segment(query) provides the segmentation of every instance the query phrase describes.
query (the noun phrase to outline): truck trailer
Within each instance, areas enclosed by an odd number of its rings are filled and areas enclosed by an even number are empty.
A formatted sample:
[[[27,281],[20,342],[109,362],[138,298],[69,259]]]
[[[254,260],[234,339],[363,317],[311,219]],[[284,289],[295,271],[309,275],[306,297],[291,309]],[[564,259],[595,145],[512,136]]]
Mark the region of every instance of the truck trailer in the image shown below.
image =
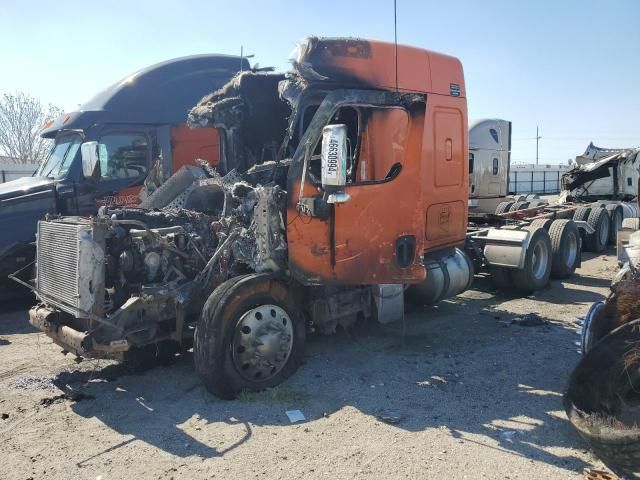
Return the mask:
[[[29,311],[30,322],[66,351],[82,357],[130,360],[149,353],[157,359],[193,347],[196,371],[209,391],[223,398],[234,398],[240,391],[274,387],[295,372],[302,357],[307,333],[328,334],[364,318],[386,323],[404,318],[404,300],[430,304],[469,289],[475,273],[485,271],[527,293],[546,286],[551,275],[571,275],[580,261],[576,225],[569,219],[558,218],[548,233],[545,228],[495,216],[470,222],[468,215],[469,186],[466,90],[461,63],[456,58],[417,48],[361,39],[311,37],[298,45],[291,72],[285,74],[244,71],[194,106],[188,115],[191,127],[217,129],[222,143],[218,168],[181,169],[145,200],[144,208],[104,205],[95,217],[51,216],[38,223],[35,290],[40,302]],[[100,166],[101,151],[81,148],[83,168],[89,173]],[[190,202],[199,208],[184,208]]]
[[[216,166],[219,160],[219,132],[214,128],[196,130],[186,127],[186,113],[202,96],[226,83],[237,71],[250,69],[249,61],[236,56],[218,55],[199,55],[170,60],[145,68],[115,83],[72,112],[50,121],[44,127],[42,136],[53,140],[54,144],[48,156],[33,176],[20,178],[0,185],[0,223],[13,226],[0,234],[0,290],[4,293],[15,291],[15,283],[8,284],[8,275],[30,264],[35,256],[34,240],[38,221],[46,214],[79,215],[95,214],[100,205],[119,206],[140,204],[139,193],[146,179],[148,190],[186,164],[193,164],[195,158],[201,158]],[[84,174],[81,163],[81,144],[85,148],[97,148],[101,150],[100,169],[90,176]]]

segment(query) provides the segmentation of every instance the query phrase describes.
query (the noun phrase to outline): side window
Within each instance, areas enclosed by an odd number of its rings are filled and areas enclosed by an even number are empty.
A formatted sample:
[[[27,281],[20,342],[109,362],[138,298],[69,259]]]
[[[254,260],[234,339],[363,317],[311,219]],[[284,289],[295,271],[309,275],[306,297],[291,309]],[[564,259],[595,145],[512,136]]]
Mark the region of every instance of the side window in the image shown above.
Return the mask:
[[[498,175],[499,169],[499,162],[497,158],[493,158],[493,160],[492,171],[493,175]]]
[[[348,147],[347,174],[347,184],[384,181],[394,178],[400,172],[404,158],[409,129],[409,117],[406,111],[400,108],[383,108],[352,106],[343,106],[337,112],[327,124],[344,124],[347,128]],[[320,178],[320,165],[321,141],[319,141],[313,153],[309,169],[310,173],[316,177]],[[317,107],[311,106],[306,109],[303,118],[303,128],[307,127]]]
[[[472,174],[474,171],[474,155],[473,153],[469,153],[469,174]]]
[[[376,182],[393,179],[400,173],[405,159],[409,130],[409,116],[405,109],[397,108],[378,108],[366,107],[360,109],[360,134],[353,148],[354,154],[350,174],[353,183]]]
[[[632,179],[631,177],[627,177],[627,182],[628,186],[632,186]]]
[[[112,179],[135,178],[147,175],[147,167],[149,156],[149,143],[146,137],[142,135],[132,134],[109,134],[100,138],[98,149],[99,149],[100,175],[105,180]]]

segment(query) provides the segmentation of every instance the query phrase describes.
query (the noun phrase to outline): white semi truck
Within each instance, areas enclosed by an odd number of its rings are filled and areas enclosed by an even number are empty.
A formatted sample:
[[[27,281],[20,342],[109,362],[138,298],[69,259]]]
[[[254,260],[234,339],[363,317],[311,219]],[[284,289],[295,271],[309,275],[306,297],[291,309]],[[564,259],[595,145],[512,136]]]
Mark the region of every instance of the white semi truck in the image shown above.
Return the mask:
[[[639,149],[603,149],[590,144],[584,153],[576,158],[576,166],[562,175],[560,198],[551,204],[535,194],[510,196],[508,191],[511,143],[511,122],[499,119],[482,119],[470,122],[469,133],[469,215],[494,214],[504,218],[543,225],[547,228],[560,211],[565,218],[569,211],[580,228],[583,241],[583,249],[589,251],[602,251],[609,244],[615,244],[618,232],[626,219],[632,219],[625,224],[637,227],[640,214],[637,203],[638,181],[640,174]]]

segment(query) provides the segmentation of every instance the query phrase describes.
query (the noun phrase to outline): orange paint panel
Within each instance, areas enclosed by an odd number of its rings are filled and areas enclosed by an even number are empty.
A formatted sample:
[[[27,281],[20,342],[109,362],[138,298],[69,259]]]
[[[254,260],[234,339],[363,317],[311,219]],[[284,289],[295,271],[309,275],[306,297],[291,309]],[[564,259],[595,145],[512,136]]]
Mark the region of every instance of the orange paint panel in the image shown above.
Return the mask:
[[[294,187],[290,189],[287,211],[287,238],[290,269],[299,271],[300,279],[309,284],[323,283],[333,281],[333,268],[330,260],[331,242],[330,244],[329,222],[318,218],[300,215],[295,206],[300,196],[300,185],[296,182]],[[307,182],[304,188],[305,196],[318,195],[317,189]]]
[[[389,110],[375,110],[371,112],[370,118],[363,135],[356,180],[361,181],[384,180],[394,164],[404,162],[408,128],[408,117],[406,111],[399,109],[391,109]]]
[[[415,108],[406,124],[392,112],[373,112],[363,134],[356,182],[378,180],[373,184],[348,184],[344,190],[351,196],[348,202],[334,206],[335,217],[334,244],[331,238],[330,220],[299,216],[296,207],[300,186],[289,187],[287,234],[290,264],[296,277],[304,283],[376,284],[383,283],[414,283],[424,280],[426,273],[420,257],[424,253],[465,243],[468,202],[467,139],[467,113],[462,66],[457,59],[432,52],[398,45],[397,86],[402,90],[426,93],[426,111]],[[358,79],[372,86],[392,90],[396,88],[395,45],[387,43],[340,39],[336,40],[318,40],[302,60],[309,62],[316,72],[334,78]],[[416,237],[416,254],[413,264],[403,268],[396,257],[398,238],[407,236]],[[382,182],[394,163],[401,163],[402,168],[395,178]],[[311,185],[305,185],[305,195],[319,195]]]
[[[456,58],[440,54],[434,52],[430,52],[431,81],[432,85],[431,92],[442,95],[451,95],[451,85],[454,84],[458,86],[459,90],[459,96],[464,98],[466,95],[462,63]]]
[[[463,135],[461,134],[462,122],[462,116],[460,111],[453,109],[446,109],[438,108],[434,114],[434,137],[435,153],[433,165],[433,170],[436,187],[460,186],[464,180],[463,169]]]
[[[465,206],[464,202],[458,201],[430,205],[427,211],[426,218],[426,239],[429,241],[436,241],[440,242],[453,240],[454,243],[458,243],[459,233],[462,229],[466,229]]]
[[[219,165],[220,159],[220,139],[218,130],[214,128],[198,128],[192,129],[185,125],[181,125],[176,127],[172,128],[171,133],[173,168],[173,172],[175,172],[185,165],[195,165],[195,159],[203,159],[213,166]]]
[[[392,152],[395,147],[402,152],[396,159],[403,165],[400,172],[394,179],[374,184],[350,184],[344,188],[351,198],[347,203],[334,205],[335,231],[335,244],[331,245],[330,222],[308,217],[300,217],[292,206],[297,200],[300,187],[296,185],[291,193],[296,200],[289,202],[287,231],[290,264],[304,275],[303,281],[310,283],[323,283],[330,282],[350,284],[409,283],[421,282],[426,274],[420,258],[424,240],[424,216],[421,193],[422,165],[420,161],[421,139],[424,123],[424,110],[414,112],[409,122],[405,113],[404,133],[400,135],[391,128],[386,133],[402,141],[404,145],[389,148],[375,153]],[[396,254],[397,238],[408,235],[416,238],[416,255],[412,264],[406,267],[400,267]],[[368,128],[372,132],[381,131],[380,127],[388,127],[388,120],[398,121],[397,112],[386,110],[369,118]],[[313,188],[306,186],[305,195],[313,194]]]
[[[468,207],[468,171],[465,160],[468,142],[466,106],[465,98],[431,95],[427,97],[427,119],[425,123],[424,139],[421,156],[425,172],[429,172],[422,180],[424,217],[426,234],[425,239],[425,253],[448,246],[461,245],[465,242]],[[448,233],[440,229],[441,216],[447,214],[440,211],[440,205],[447,205],[449,210]]]
[[[451,84],[459,85],[459,96],[465,97],[464,80],[462,66],[459,60],[450,56],[427,50],[404,45],[396,46],[392,43],[354,39],[321,39],[309,56],[316,70],[320,73],[331,76],[331,72],[337,68],[344,74],[381,88],[393,89],[397,86],[400,90],[451,95]],[[396,74],[396,51],[397,55],[397,77]]]

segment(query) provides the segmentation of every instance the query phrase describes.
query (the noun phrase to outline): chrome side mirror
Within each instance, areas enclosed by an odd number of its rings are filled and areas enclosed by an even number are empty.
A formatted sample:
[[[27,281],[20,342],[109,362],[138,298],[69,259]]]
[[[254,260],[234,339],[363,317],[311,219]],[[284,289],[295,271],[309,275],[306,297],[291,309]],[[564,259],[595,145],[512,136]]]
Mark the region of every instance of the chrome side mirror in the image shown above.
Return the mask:
[[[85,177],[90,178],[94,176],[95,170],[99,162],[98,142],[94,141],[90,141],[82,144],[81,147],[81,153],[83,174]]]
[[[321,181],[323,189],[327,193],[326,202],[332,204],[346,203],[351,197],[343,191],[346,184],[347,166],[347,127],[343,124],[336,124],[324,126],[323,132],[321,156]]]

